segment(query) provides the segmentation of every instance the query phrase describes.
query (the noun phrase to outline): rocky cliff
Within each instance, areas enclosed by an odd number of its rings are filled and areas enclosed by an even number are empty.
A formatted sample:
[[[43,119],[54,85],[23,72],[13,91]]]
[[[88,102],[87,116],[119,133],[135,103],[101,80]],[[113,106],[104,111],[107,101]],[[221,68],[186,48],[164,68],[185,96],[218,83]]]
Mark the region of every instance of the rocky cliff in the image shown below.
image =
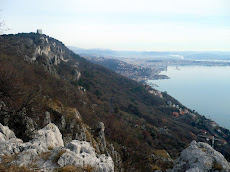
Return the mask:
[[[67,67],[71,74],[64,73],[60,70],[60,66],[65,66],[68,62],[72,62],[74,58],[80,57],[75,54],[67,48],[65,47],[63,43],[52,38],[48,36],[40,34],[31,33],[29,34],[23,33],[16,35],[5,35],[1,36],[0,43],[0,50],[14,54],[20,56],[30,63],[34,63],[39,65],[57,77],[60,77],[68,80],[72,82],[76,81],[80,78],[81,74],[78,67],[80,65],[76,61]],[[4,42],[1,41],[4,40]]]

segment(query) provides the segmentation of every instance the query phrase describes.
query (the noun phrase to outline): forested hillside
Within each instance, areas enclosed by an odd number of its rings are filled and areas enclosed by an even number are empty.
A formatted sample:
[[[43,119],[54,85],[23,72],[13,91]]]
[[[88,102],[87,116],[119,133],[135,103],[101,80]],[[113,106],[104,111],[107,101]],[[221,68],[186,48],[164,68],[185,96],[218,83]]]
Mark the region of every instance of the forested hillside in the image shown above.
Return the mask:
[[[89,126],[88,130],[96,137],[95,127],[101,120],[105,125],[105,134],[107,142],[114,145],[115,149],[121,157],[122,163],[115,160],[116,171],[120,171],[122,167],[126,171],[150,171],[153,169],[164,169],[172,167],[172,159],[175,159],[184,148],[193,140],[206,140],[197,136],[203,130],[207,130],[207,135],[211,135],[215,134],[219,137],[229,142],[229,131],[222,129],[222,136],[216,131],[212,130],[208,124],[210,121],[187,108],[166,93],[162,93],[162,97],[152,94],[155,90],[118,74],[102,66],[91,63],[68,49],[60,42],[54,39],[44,35],[29,33],[30,34],[2,35],[0,38],[0,102],[4,102],[5,106],[0,106],[1,114],[0,123],[8,126],[15,132],[16,136],[26,141],[32,139],[35,130],[45,127],[44,119],[49,112],[51,121],[59,127],[64,139],[65,144],[71,139],[76,139],[76,133],[79,133],[77,125],[79,122],[73,114],[77,110],[81,114],[83,122]],[[224,148],[225,157],[229,158],[230,148],[228,142]],[[186,109],[187,112],[177,117],[172,115]],[[223,145],[215,145],[221,151]],[[173,104],[178,106],[172,106],[168,103]],[[62,125],[64,120],[66,125]]]

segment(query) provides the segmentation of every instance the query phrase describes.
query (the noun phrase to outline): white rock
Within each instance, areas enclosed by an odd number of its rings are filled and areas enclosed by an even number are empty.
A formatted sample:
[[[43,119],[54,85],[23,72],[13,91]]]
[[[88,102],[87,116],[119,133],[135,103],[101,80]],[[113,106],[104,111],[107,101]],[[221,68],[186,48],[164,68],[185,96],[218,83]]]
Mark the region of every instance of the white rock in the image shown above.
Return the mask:
[[[113,172],[114,170],[114,164],[112,158],[109,156],[101,155],[97,155],[94,148],[88,142],[84,141],[73,140],[72,142],[67,145],[67,148],[65,153],[63,154],[62,155],[58,161],[58,164],[62,167],[68,165],[75,165],[81,167],[85,167],[89,165],[89,166],[93,167],[96,171],[101,172]]]
[[[5,139],[5,135],[4,134],[0,132],[0,141],[2,142],[7,141]]]
[[[61,133],[56,125],[50,123],[44,128],[38,131],[35,139],[25,143],[21,140],[16,138],[13,132],[7,127],[1,125],[0,127],[2,132],[0,132],[0,155],[13,155],[18,152],[17,158],[11,163],[18,165],[24,165],[26,166],[30,164],[36,163],[41,170],[46,171],[53,171],[54,168],[58,167],[62,167],[68,165],[75,165],[79,167],[85,167],[90,166],[94,168],[94,171],[101,172],[114,172],[114,164],[112,158],[103,154],[101,155],[97,154],[94,149],[89,142],[83,141],[74,140],[68,144],[66,148],[62,147],[64,146]],[[51,155],[49,155],[48,160],[41,159],[38,154],[44,153],[49,151]],[[53,160],[61,150],[65,150],[58,160],[57,165]],[[55,148],[51,153],[48,148],[50,147]]]
[[[185,171],[187,172],[203,172],[205,171],[201,170],[197,167],[193,168],[192,168],[188,170]]]
[[[13,163],[20,166],[26,166],[33,163],[35,161],[39,158],[36,150],[34,149],[28,149],[28,150],[21,153],[17,156],[17,161],[16,159]]]
[[[74,140],[66,146],[69,149],[73,152],[77,154],[88,154],[94,156],[96,156],[95,149],[91,146],[89,142],[76,140]]]
[[[23,140],[16,138],[10,138],[12,139],[8,140],[8,143],[23,143]]]
[[[1,123],[0,126],[0,139],[3,140],[1,139],[8,140],[12,138],[16,138],[16,137],[13,131],[8,128],[10,127],[6,126],[3,126]]]
[[[32,140],[31,143],[37,145],[46,145],[47,149],[49,147],[55,148],[56,147],[62,146],[63,147],[64,145],[62,137],[62,135],[59,130],[57,126],[54,124],[51,123],[47,125],[47,126],[42,129],[38,130],[38,132],[35,139]]]
[[[62,138],[62,136],[57,126],[51,123],[44,127],[46,128],[40,129],[37,133],[37,134],[36,138],[26,143],[25,143],[20,139],[16,138],[13,131],[12,131],[7,127],[0,124],[0,154],[4,155],[8,155],[21,152],[26,151],[30,149],[34,149],[39,153],[45,152],[49,151],[48,147],[53,148],[61,146],[63,147],[64,145]]]
[[[180,172],[184,171],[189,172],[201,172],[214,171],[218,169],[222,169],[219,171],[225,172],[229,172],[230,170],[229,164],[222,154],[213,149],[211,146],[206,143],[193,141],[190,145],[189,147],[182,151],[181,155],[180,156],[175,162],[174,168],[170,171],[173,172]]]

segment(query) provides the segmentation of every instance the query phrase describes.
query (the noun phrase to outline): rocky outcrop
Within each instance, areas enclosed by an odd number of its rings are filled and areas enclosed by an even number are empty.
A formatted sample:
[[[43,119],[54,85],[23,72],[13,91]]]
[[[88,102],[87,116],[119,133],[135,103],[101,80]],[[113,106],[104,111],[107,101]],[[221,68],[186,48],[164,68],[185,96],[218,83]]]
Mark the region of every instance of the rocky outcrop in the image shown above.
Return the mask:
[[[58,73],[55,67],[63,62],[64,63],[68,62],[72,58],[70,54],[67,52],[70,50],[65,49],[62,44],[44,35],[39,35],[37,39],[39,39],[38,43],[34,41],[35,47],[33,54],[28,58],[25,58],[28,60],[29,58],[29,61],[41,64],[46,70],[52,73],[57,76],[58,76]],[[78,68],[78,63],[74,63],[76,64],[72,65],[72,75],[74,72],[74,77],[71,79],[76,80],[77,80],[80,78],[81,74]]]
[[[206,143],[193,141],[190,145],[189,147],[182,151],[180,157],[176,160],[174,164],[175,164],[172,170],[169,170],[169,172],[206,172],[211,171],[215,172],[219,171],[224,172],[229,172],[230,168],[229,164],[222,154],[213,149],[211,146]]]
[[[50,112],[46,111],[45,114],[44,123],[43,121],[44,126],[45,126],[50,123],[51,123],[51,121]]]
[[[45,152],[56,147],[63,146],[64,146],[61,133],[60,132],[58,128],[54,124],[50,123],[44,128],[37,131],[37,135],[36,138],[30,141],[25,143],[20,139],[16,138],[13,131],[11,130],[6,126],[4,126],[0,125],[1,128],[3,128],[0,132],[1,139],[0,146],[0,155],[11,155],[17,153],[24,152],[30,149],[32,149],[39,153]],[[4,136],[3,140],[2,136]]]
[[[55,76],[63,78],[67,80],[74,81],[78,80],[80,78],[81,74],[79,69],[79,65],[76,61],[68,65],[69,68],[71,68],[70,73],[69,73],[63,77],[61,72],[59,72],[58,65],[64,64],[64,66],[70,61],[74,59],[77,56],[71,51],[65,47],[63,43],[50,37],[43,34],[39,34],[31,33],[27,34],[22,32],[21,34],[11,35],[5,35],[1,36],[0,44],[1,43],[7,46],[0,50],[7,52],[14,52],[18,55],[23,57],[27,62],[38,64]]]
[[[104,130],[105,130],[104,123],[100,122],[99,122],[95,130],[96,134],[96,135],[99,139],[100,140],[99,145],[99,147],[102,152],[106,152],[106,148],[105,150],[106,146],[106,144]]]
[[[0,124],[0,141],[4,141],[9,140],[15,138],[16,138],[16,137],[13,131],[8,128],[7,126],[2,126],[4,125]]]
[[[90,167],[93,171],[100,172],[114,172],[114,164],[112,159],[109,155],[101,154],[96,153],[94,147],[88,142],[84,141],[74,140],[67,144],[65,148],[62,138],[62,135],[56,125],[50,123],[42,129],[38,130],[35,138],[29,142],[23,143],[23,141],[15,137],[14,132],[7,127],[0,124],[0,161],[2,161],[6,155],[8,159],[12,160],[7,162],[6,166],[12,164],[20,166],[27,166],[30,168],[36,167],[36,170],[47,171],[53,171],[54,168],[64,167],[69,165],[73,165],[83,169]],[[8,157],[11,156],[11,158]]]
[[[4,124],[3,125],[12,127],[15,132],[15,135],[23,136],[23,139],[27,138],[31,138],[30,139],[34,137],[36,128],[37,126],[36,122],[30,117],[29,117],[25,107],[24,109],[23,107],[20,111],[17,111],[13,110],[7,106],[6,105],[1,99],[1,96],[0,99],[0,123]]]
[[[114,171],[114,166],[112,158],[109,156],[105,156],[104,154],[100,155],[97,155],[94,148],[91,146],[89,142],[74,140],[66,146],[66,152],[63,154],[61,156],[57,163],[62,167],[68,165],[75,165],[81,167],[88,165],[94,168],[95,171],[99,171],[104,172],[102,171],[110,172]]]
[[[97,138],[97,142],[93,144],[95,145],[94,146],[98,152],[105,153],[106,155],[110,155],[112,158],[116,168],[115,167],[115,171],[124,171],[122,163],[122,160],[120,154],[115,150],[113,145],[106,142],[105,133],[104,134],[105,128],[104,124],[103,122],[99,122],[94,129],[95,134]]]
[[[62,139],[62,135],[59,130],[57,126],[51,123],[49,123],[46,127],[38,131],[35,137],[30,143],[38,145],[45,144],[47,148],[53,148],[62,146],[63,148],[64,144]]]

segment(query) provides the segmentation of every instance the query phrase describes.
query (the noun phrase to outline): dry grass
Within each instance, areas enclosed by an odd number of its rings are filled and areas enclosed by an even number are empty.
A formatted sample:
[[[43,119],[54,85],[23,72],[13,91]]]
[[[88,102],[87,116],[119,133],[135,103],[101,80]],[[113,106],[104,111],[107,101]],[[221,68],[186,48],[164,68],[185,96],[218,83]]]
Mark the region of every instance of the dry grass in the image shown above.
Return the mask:
[[[78,172],[78,168],[76,166],[72,166],[71,165],[63,167],[53,170],[55,171],[53,172]]]
[[[86,172],[91,172],[95,171],[95,167],[93,167],[88,165],[84,168]]]
[[[52,146],[48,146],[49,151],[50,150],[53,150],[55,148]]]
[[[68,118],[72,118],[77,120],[75,121],[81,121],[81,119],[76,118],[76,114],[78,114],[79,113],[77,109],[75,108],[67,107],[63,105],[60,101],[56,100],[50,100],[48,104],[49,107],[55,111],[57,111],[57,112],[65,114],[65,116]]]
[[[88,130],[85,131],[86,137],[86,141],[90,141],[90,140],[92,137]]]
[[[92,140],[92,147],[95,149],[96,153],[99,153],[101,152],[98,152],[97,147],[97,143],[93,137]]]
[[[204,152],[207,152],[206,148],[204,148],[200,149]]]
[[[67,166],[55,169],[54,172],[94,172],[95,170],[95,168],[90,166],[87,166],[83,168],[74,166],[73,165],[69,165]]]
[[[224,170],[222,165],[219,163],[215,162],[214,166],[213,167],[214,170],[220,170],[218,171]]]
[[[3,172],[32,172],[35,170],[30,170],[29,168],[24,166],[20,167],[12,164],[13,165],[5,166],[1,164],[0,165],[0,171]]]
[[[161,170],[161,168],[155,165],[151,167],[153,171],[157,170]]]
[[[53,162],[56,163],[57,163],[59,159],[66,151],[67,150],[60,150],[54,157]]]
[[[171,158],[169,154],[164,150],[154,150],[154,152],[153,153],[157,156],[168,158]]]
[[[13,154],[15,155],[6,155],[2,156],[2,160],[1,161],[2,165],[7,165],[13,161],[16,160],[18,154]]]
[[[35,163],[30,163],[32,164],[28,164],[28,168],[33,171],[39,171],[40,170],[38,165]]]
[[[42,158],[42,159],[46,161],[47,159],[48,161],[48,159],[51,155],[53,153],[49,152],[44,152],[38,155],[38,156]]]

